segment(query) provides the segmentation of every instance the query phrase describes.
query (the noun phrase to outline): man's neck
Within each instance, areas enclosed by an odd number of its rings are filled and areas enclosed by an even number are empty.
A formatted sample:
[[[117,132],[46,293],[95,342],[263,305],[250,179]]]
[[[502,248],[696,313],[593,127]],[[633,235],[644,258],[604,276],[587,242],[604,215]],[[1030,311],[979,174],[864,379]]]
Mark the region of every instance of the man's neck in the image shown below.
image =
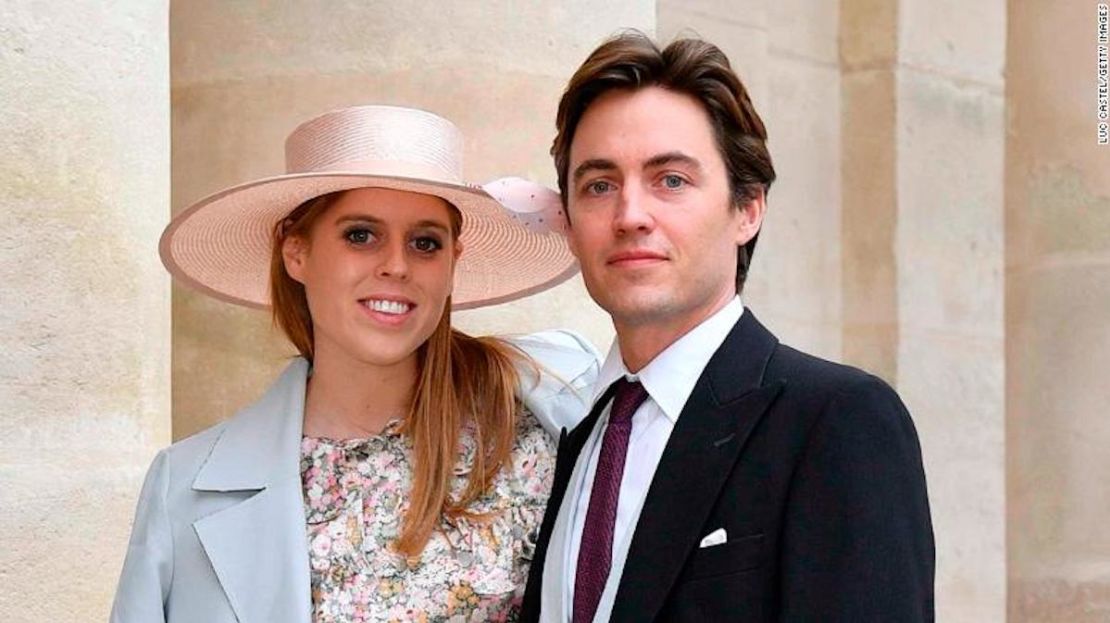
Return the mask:
[[[735,292],[731,292],[727,295],[715,300],[710,304],[681,315],[641,322],[622,322],[614,317],[614,323],[621,355],[626,368],[633,374],[637,373],[662,352],[692,330],[721,310],[736,297]]]

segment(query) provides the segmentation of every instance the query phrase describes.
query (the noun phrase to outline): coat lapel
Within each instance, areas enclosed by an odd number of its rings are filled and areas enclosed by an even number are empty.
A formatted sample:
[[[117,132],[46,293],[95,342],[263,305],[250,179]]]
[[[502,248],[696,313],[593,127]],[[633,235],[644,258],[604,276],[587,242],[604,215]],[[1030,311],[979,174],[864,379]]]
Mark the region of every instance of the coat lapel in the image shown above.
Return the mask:
[[[565,442],[561,441],[556,461],[556,470],[552,492],[552,501],[557,494],[560,502],[565,494],[579,456],[592,431],[615,392],[615,385],[608,388],[595,403],[587,417],[566,436]],[[549,502],[549,507],[554,505]]]
[[[194,523],[194,528],[239,621],[250,623],[260,622],[309,623],[311,607],[307,536],[299,467],[300,447],[308,363],[297,358],[260,400],[230,420],[193,484],[192,489],[230,497],[231,505]]]
[[[746,310],[708,364],[677,421],[657,468],[638,520],[616,597],[612,621],[651,621],[657,616],[688,555],[697,545],[701,529],[750,434],[783,387],[782,381],[764,382],[763,371],[778,341]]]
[[[547,504],[530,569],[521,614],[521,621],[535,621],[539,619],[542,591],[542,583],[543,571],[548,549],[560,509],[576,465],[578,457],[605,407],[611,399],[616,388],[610,387],[596,402],[587,416],[568,434],[563,430],[559,440],[552,491]]]

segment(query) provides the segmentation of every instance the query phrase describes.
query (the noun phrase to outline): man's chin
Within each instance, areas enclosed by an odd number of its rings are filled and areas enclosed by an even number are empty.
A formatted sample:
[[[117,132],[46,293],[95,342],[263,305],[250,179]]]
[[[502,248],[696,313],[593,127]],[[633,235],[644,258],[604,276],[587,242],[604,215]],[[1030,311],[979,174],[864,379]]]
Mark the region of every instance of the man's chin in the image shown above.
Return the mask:
[[[610,300],[605,304],[601,304],[602,308],[606,310],[612,318],[615,324],[630,326],[634,326],[657,323],[668,319],[676,313],[676,305],[672,297],[665,293],[640,293],[639,295]]]

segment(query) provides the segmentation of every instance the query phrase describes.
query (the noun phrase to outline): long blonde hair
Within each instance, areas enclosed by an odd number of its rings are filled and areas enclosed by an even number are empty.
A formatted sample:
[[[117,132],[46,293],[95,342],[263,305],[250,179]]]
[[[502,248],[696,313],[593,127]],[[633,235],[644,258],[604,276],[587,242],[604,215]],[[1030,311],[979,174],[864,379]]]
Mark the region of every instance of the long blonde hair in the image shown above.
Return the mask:
[[[417,349],[418,373],[412,404],[403,428],[413,446],[413,471],[409,505],[395,549],[409,558],[420,555],[441,517],[454,518],[468,514],[467,508],[484,493],[510,454],[515,433],[517,408],[515,393],[519,377],[516,365],[524,361],[524,355],[503,341],[488,337],[473,337],[453,329],[450,322],[450,298],[431,337]],[[342,191],[309,200],[294,210],[274,227],[270,277],[270,291],[274,321],[306,360],[313,361],[313,327],[304,287],[285,271],[281,246],[288,237],[307,237],[314,223],[340,198]],[[450,497],[450,488],[460,448],[460,432],[469,421],[473,423],[477,448],[466,488],[456,500]],[[461,232],[462,218],[456,207],[449,206],[452,234],[456,241]]]

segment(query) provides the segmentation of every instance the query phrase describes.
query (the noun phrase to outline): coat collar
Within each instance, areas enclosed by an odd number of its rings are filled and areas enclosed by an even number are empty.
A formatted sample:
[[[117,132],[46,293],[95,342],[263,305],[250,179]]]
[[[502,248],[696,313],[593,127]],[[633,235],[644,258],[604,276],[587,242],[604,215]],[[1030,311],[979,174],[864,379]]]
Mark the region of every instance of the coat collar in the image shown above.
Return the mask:
[[[784,386],[783,381],[764,379],[766,367],[778,344],[777,339],[758,322],[748,310],[735,325],[700,377],[676,424],[659,463],[638,520],[616,597],[611,621],[642,621],[656,618],[680,573],[688,554],[696,548],[701,530],[749,436]],[[675,508],[685,509],[680,513],[673,512]]]
[[[261,399],[229,420],[193,483],[194,490],[227,497],[228,505],[192,524],[216,575],[239,622],[309,623],[311,615],[310,576],[304,506],[299,466],[305,392],[309,366],[305,359],[295,359]]]
[[[281,375],[258,401],[242,410],[225,424],[224,430],[214,445],[208,458],[193,482],[193,490],[218,492],[259,490],[276,481],[299,477],[299,450],[303,427],[303,418],[309,363],[299,356],[289,364]]]

